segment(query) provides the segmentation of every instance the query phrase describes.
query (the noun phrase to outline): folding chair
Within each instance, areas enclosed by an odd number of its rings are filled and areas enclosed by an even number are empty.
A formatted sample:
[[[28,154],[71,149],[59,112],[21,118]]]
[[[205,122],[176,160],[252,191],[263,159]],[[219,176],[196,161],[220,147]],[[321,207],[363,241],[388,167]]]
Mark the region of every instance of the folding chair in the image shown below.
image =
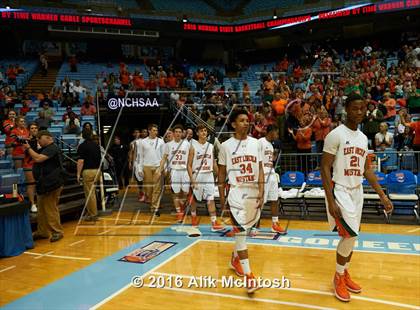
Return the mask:
[[[305,203],[303,196],[303,190],[306,185],[305,181],[305,177],[303,173],[299,171],[287,171],[281,176],[280,181],[281,190],[279,193],[279,210],[283,213],[285,213],[285,207],[292,213],[298,212],[303,219],[307,213]],[[286,188],[289,192],[284,191]]]
[[[410,215],[414,214],[418,223],[420,223],[420,220],[418,210],[418,204],[419,198],[416,193],[417,185],[417,179],[414,174],[410,171],[406,170],[399,170],[391,173],[386,177],[387,190],[389,197],[394,204],[394,208],[393,215]]]
[[[303,192],[305,203],[306,209],[308,214],[311,212],[320,214],[324,217],[326,213],[325,196],[325,192],[323,191],[321,174],[319,170],[317,170],[308,173],[306,180],[306,187],[311,190]]]
[[[363,179],[364,198],[363,215],[384,215],[386,222],[390,221],[387,216],[383,211],[384,210],[379,196],[375,191],[370,185],[367,180],[368,179]],[[386,176],[383,172],[375,171],[375,174],[377,178],[378,183],[386,193]]]

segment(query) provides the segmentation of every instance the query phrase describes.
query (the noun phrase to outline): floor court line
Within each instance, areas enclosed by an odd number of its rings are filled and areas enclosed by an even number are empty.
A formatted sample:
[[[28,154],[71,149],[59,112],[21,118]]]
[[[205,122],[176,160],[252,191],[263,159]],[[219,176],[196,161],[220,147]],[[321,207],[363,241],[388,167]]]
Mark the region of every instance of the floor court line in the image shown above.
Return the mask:
[[[418,309],[420,308],[414,305],[408,304],[379,299],[367,297],[358,296],[353,294],[351,298],[354,299],[371,302],[401,307],[411,309]],[[314,290],[298,288],[281,288],[281,290],[286,290],[299,292],[311,294],[334,296],[333,292],[328,292],[324,291]],[[159,275],[176,277],[177,276],[184,278],[194,278],[194,276],[190,275],[177,274],[158,272],[151,272],[151,274]],[[217,278],[217,282],[222,283],[222,280],[218,279]]]
[[[170,261],[186,251],[199,242],[201,240],[196,240],[174,255],[170,257],[150,270],[141,276],[143,276],[144,277],[149,274],[153,272],[157,269],[161,267]],[[111,300],[116,296],[117,296],[132,286],[131,282],[126,285],[106,298],[101,301],[90,308],[90,310],[94,310],[97,309],[106,303]]]
[[[336,251],[336,249],[334,248],[314,247],[315,246],[308,247],[310,246],[289,245],[282,244],[280,243],[276,244],[272,243],[261,243],[249,241],[247,239],[247,244],[254,245],[260,245],[278,247],[295,248],[314,249],[319,250],[323,250]],[[379,254],[383,254],[404,255],[410,255],[419,256],[420,254],[414,253],[399,253],[393,252],[375,251],[371,251],[361,250],[355,249],[354,252],[368,253]],[[230,243],[234,243],[234,241],[226,240],[217,240],[201,239],[202,241],[207,242],[215,242]]]
[[[411,233],[416,232],[420,230],[420,228],[416,228],[414,229],[409,230],[406,232]]]
[[[81,243],[85,242],[85,239],[84,239],[82,240],[81,240],[74,242],[68,245],[71,247]]]
[[[255,302],[255,301],[259,302],[275,304],[291,306],[302,308],[311,309],[337,309],[335,308],[325,307],[307,304],[290,302],[270,299],[260,298],[248,297],[231,294],[219,293],[215,292],[203,291],[199,291],[190,289],[174,288],[164,287],[159,289],[161,289],[178,292],[192,294],[212,296],[235,299],[251,301]],[[146,287],[151,287],[148,285],[143,285]]]
[[[55,252],[54,251],[50,251],[48,252],[47,252],[43,254],[39,255],[33,259],[39,259],[46,256],[51,254]]]
[[[98,235],[103,235],[107,233],[113,231],[111,230],[106,230],[97,234]]]
[[[15,265],[11,266],[10,266],[0,270],[0,273],[10,270],[16,267]]]
[[[43,253],[27,252],[27,251],[23,253],[25,254],[37,256],[35,259],[37,259],[41,257],[46,257],[59,258],[73,260],[91,260],[91,258],[79,257],[67,256],[57,255],[47,254],[52,252],[54,252],[53,251],[42,254]]]

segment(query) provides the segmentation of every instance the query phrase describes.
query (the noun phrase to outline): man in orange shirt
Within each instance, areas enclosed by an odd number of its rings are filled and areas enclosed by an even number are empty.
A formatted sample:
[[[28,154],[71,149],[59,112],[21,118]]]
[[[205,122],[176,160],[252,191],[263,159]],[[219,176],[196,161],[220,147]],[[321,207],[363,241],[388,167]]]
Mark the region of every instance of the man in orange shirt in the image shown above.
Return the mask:
[[[395,99],[391,98],[389,93],[385,93],[383,97],[385,107],[387,108],[387,113],[385,117],[385,119],[388,119],[396,116],[396,103]]]
[[[174,76],[172,72],[171,73],[170,71],[169,76],[167,79],[167,84],[169,89],[174,89],[176,88],[178,83],[176,82],[178,82],[176,77]]]
[[[275,113],[278,129],[279,127],[279,138],[282,142],[284,139],[285,117],[285,110],[287,103],[286,95],[282,92],[282,93],[277,92],[273,101],[272,102],[272,109]]]

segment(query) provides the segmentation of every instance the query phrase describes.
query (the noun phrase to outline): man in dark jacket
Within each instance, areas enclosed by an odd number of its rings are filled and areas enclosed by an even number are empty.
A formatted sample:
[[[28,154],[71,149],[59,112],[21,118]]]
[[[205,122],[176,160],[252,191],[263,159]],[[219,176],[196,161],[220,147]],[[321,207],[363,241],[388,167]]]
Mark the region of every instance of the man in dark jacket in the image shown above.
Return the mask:
[[[63,238],[63,228],[60,222],[60,215],[58,207],[59,198],[64,185],[62,165],[61,161],[60,150],[54,142],[53,136],[46,130],[41,130],[38,134],[38,142],[41,147],[36,153],[28,143],[24,144],[25,151],[34,159],[33,174],[36,181],[37,200],[38,204],[37,230],[33,235],[34,240],[50,238],[50,242],[55,242]]]
[[[115,164],[116,172],[118,180],[119,188],[122,189],[129,185],[129,179],[128,158],[129,148],[121,143],[121,140],[119,136],[114,136],[114,143],[111,148],[109,153],[113,158]]]

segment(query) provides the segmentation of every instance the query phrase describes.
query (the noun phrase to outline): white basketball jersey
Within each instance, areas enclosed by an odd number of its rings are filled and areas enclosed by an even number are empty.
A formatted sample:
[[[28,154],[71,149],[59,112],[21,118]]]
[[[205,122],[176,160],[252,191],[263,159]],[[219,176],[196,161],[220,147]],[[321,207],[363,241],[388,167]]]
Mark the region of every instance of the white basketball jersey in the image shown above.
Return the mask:
[[[264,137],[258,140],[261,150],[263,164],[264,174],[268,174],[275,173],[273,167],[274,153],[274,149],[271,143]]]
[[[214,157],[213,150],[213,146],[211,143],[207,142],[203,144],[195,140],[192,140],[191,145],[194,150],[194,155],[193,159],[192,168],[194,173],[207,173],[213,171],[213,163]]]
[[[359,129],[355,131],[350,129],[344,125],[340,125],[328,134],[325,140],[324,145],[323,152],[329,153],[336,156],[333,165],[333,179],[334,183],[341,185],[345,187],[353,188],[361,185],[363,181],[363,177],[366,159],[368,154],[368,138]]]
[[[175,140],[165,143],[165,147],[164,154],[168,155],[169,168],[175,170],[187,170],[187,162],[189,153],[190,143],[186,140],[180,140],[179,142],[175,142]]]
[[[262,159],[259,144],[257,139],[248,136],[245,140],[238,140],[233,137],[221,144],[221,149],[219,155],[219,165],[225,165],[229,182],[232,186],[251,185],[257,185],[259,174],[259,164]]]

